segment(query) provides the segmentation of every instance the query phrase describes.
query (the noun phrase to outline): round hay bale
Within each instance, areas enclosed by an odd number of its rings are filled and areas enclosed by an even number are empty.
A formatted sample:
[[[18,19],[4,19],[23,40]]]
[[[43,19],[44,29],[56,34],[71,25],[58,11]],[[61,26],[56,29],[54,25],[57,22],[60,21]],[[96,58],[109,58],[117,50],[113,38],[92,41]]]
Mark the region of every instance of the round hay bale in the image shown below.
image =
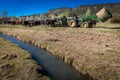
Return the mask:
[[[97,13],[96,14],[96,15],[100,21],[104,22],[109,19],[112,18],[112,14],[105,8],[103,8]]]

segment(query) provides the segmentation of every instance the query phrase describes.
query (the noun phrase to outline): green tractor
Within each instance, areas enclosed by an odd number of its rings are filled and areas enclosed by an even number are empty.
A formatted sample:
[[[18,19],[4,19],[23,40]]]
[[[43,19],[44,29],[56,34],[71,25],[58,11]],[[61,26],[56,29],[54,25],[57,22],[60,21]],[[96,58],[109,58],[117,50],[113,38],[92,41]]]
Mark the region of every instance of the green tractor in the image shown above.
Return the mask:
[[[103,22],[104,22],[109,19],[112,18],[112,14],[105,8],[101,9],[98,13],[94,14],[90,14],[82,17],[78,19],[78,18],[73,19],[68,22],[70,23],[68,23],[70,27],[79,27],[90,28],[95,27],[96,23],[100,21]]]
[[[97,24],[95,23],[99,21],[97,17],[95,15],[89,14],[91,15],[87,15],[82,17],[78,19],[70,20],[69,25],[71,27],[78,27],[91,28],[95,26]]]

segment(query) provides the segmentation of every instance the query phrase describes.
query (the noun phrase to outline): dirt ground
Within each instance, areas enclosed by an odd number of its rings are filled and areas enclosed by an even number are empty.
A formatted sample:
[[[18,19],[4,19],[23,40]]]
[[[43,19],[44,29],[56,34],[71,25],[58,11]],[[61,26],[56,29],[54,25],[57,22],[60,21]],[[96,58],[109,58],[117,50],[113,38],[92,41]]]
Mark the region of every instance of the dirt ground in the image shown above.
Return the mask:
[[[2,38],[0,38],[0,80],[50,80],[50,78],[46,76],[42,73],[39,72],[43,70],[40,66],[38,66],[36,62],[31,59],[31,57],[30,53],[27,53],[29,52],[23,50],[16,45]]]
[[[82,28],[78,28],[60,27],[53,27],[39,26],[30,28],[26,28],[22,26],[10,26],[6,25],[8,26],[1,26],[0,31],[1,33],[13,36],[25,42],[33,44],[41,48],[45,49],[49,51],[54,55],[62,59],[63,59],[63,61],[69,64],[75,68],[75,69],[81,73],[90,75],[92,77],[95,79],[102,80],[119,80],[120,78],[120,30],[118,25],[117,28],[113,29],[113,27],[108,28],[99,27],[90,29]]]

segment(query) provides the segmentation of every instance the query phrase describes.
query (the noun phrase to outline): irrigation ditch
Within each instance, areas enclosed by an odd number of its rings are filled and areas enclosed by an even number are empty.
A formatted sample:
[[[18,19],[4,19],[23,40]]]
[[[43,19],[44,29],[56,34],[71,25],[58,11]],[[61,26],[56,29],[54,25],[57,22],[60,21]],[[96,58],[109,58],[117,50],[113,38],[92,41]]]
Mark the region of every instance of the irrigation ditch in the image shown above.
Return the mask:
[[[33,45],[31,44],[25,43],[13,37],[2,34],[0,34],[0,37],[5,38],[7,40],[11,41],[11,42],[16,44],[21,48],[28,51],[32,54],[32,59],[36,61],[38,64],[38,65],[42,66],[44,70],[43,70],[44,72],[42,73],[44,73],[52,79],[50,80],[91,80],[92,78],[87,75],[84,75],[78,72],[69,65],[65,63],[61,60],[58,58],[54,56],[50,53]]]

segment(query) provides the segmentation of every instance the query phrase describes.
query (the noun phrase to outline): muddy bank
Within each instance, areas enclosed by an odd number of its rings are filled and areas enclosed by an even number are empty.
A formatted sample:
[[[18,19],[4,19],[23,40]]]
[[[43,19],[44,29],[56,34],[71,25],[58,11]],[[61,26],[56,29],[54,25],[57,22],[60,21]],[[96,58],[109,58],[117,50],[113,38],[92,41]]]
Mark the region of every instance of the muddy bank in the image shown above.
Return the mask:
[[[39,66],[38,66],[36,62],[31,59],[32,57],[27,51],[23,50],[16,45],[2,38],[0,38],[0,80],[50,80],[50,78],[44,75],[42,72],[43,69]]]
[[[25,42],[33,44],[39,47],[47,50],[51,52],[52,52],[52,54],[57,56],[61,58],[65,62],[71,65],[78,71],[84,73],[82,74],[87,74],[97,79],[104,80],[114,79],[118,79],[120,78],[119,75],[120,67],[119,69],[120,62],[119,64],[120,50],[120,35],[110,34],[112,33],[104,32],[104,33],[94,29],[86,29],[68,28],[58,28],[40,27],[35,27],[31,28],[1,28],[0,31],[1,32],[5,34],[13,36]]]

